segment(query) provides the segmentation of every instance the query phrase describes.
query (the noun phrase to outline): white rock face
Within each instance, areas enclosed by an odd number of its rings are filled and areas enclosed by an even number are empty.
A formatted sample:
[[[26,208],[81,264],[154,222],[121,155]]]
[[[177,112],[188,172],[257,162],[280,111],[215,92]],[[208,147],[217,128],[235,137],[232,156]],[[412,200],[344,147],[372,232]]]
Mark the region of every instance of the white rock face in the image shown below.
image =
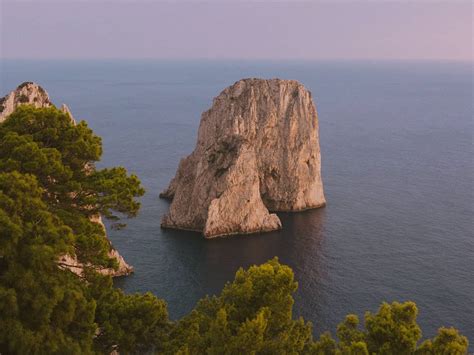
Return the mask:
[[[196,147],[192,154],[181,160],[176,174],[169,186],[160,196],[172,200],[169,213],[162,220],[162,227],[201,231],[208,238],[226,235],[268,231],[282,228],[278,217],[269,211],[298,211],[325,206],[325,201],[321,176],[321,163],[319,143],[317,113],[309,91],[296,81],[282,80],[244,79],[224,90],[213,102],[212,108],[202,114]]]
[[[78,124],[77,123],[72,114],[69,108],[66,104],[62,104],[60,108],[60,110],[68,115],[71,119],[74,125]]]
[[[4,121],[19,105],[26,104],[31,105],[37,108],[44,108],[53,106],[48,94],[42,87],[35,83],[31,82],[26,82],[21,84],[13,91],[4,97],[0,99],[0,123]],[[71,112],[66,104],[62,104],[60,108],[61,111],[67,113],[75,124],[76,122]]]
[[[52,104],[46,91],[36,84],[31,82],[25,82],[17,87],[17,89],[11,92],[11,93],[0,99],[0,122],[3,122],[9,114],[10,115],[16,108],[16,107],[22,104],[27,104],[32,105],[37,108],[46,107],[50,107]]]
[[[117,259],[119,266],[117,270],[110,268],[106,268],[98,270],[99,273],[105,275],[109,275],[113,277],[124,276],[131,274],[133,271],[133,267],[129,266],[118,252],[118,251],[111,246],[111,250],[109,254],[109,257]],[[74,257],[67,254],[60,256],[58,263],[60,268],[69,270],[79,276],[83,274],[84,269],[84,265],[78,261],[75,257]]]
[[[118,269],[116,270],[109,268],[104,268],[96,271],[104,275],[109,275],[113,277],[124,276],[131,274],[134,270],[133,267],[126,263],[124,259],[114,247],[110,244],[110,250],[108,254],[109,257],[116,260],[118,264]],[[80,276],[82,275],[84,268],[84,264],[80,263],[77,258],[67,254],[60,256],[58,263],[60,268],[67,269]],[[104,225],[101,217],[98,216],[91,219],[92,221],[97,223],[101,225],[105,230],[105,225]]]
[[[32,105],[37,108],[43,108],[53,106],[48,94],[42,87],[35,83],[31,82],[25,82],[17,87],[16,89],[4,97],[0,99],[0,123],[4,121],[19,105],[25,104]],[[101,273],[113,276],[120,276],[127,275],[133,272],[133,267],[127,264],[121,255],[110,245],[109,257],[117,260],[119,266],[118,270],[108,269],[104,269],[100,270]],[[67,268],[77,274],[81,274],[83,267],[74,257],[68,255],[64,255],[60,257],[59,263],[60,267]],[[60,110],[68,114],[75,125],[76,122],[68,107],[63,103]],[[100,224],[106,230],[100,215],[92,219],[94,222]]]

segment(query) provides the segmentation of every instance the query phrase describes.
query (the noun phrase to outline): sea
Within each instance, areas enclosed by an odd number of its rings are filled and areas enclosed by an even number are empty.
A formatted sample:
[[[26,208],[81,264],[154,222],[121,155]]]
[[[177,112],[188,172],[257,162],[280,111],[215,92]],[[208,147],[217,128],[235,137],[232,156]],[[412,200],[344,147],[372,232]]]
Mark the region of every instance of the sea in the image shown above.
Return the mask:
[[[149,291],[166,300],[171,319],[178,319],[192,310],[198,300],[206,295],[218,294],[239,268],[263,263],[276,256],[293,269],[299,288],[295,294],[294,315],[313,322],[315,336],[326,330],[334,333],[337,325],[350,312],[362,318],[366,311],[375,312],[382,302],[415,301],[419,309],[418,321],[423,330],[423,337],[433,337],[440,326],[455,326],[474,343],[474,195],[473,126],[473,66],[470,62],[398,61],[374,61],[124,60],[1,60],[0,65],[0,97],[25,81],[35,81],[45,88],[55,104],[67,103],[77,120],[86,120],[91,128],[103,138],[104,155],[98,167],[123,166],[140,178],[146,190],[138,217],[126,221],[127,229],[107,231],[113,244],[135,269],[134,275],[115,279],[115,285],[130,293]],[[170,204],[158,197],[174,175],[180,159],[191,153],[195,145],[200,116],[222,90],[240,79],[248,77],[298,79],[312,92],[319,116],[322,171],[327,207],[296,213],[280,213],[283,229],[277,232],[206,240],[199,233],[160,229],[160,221]]]

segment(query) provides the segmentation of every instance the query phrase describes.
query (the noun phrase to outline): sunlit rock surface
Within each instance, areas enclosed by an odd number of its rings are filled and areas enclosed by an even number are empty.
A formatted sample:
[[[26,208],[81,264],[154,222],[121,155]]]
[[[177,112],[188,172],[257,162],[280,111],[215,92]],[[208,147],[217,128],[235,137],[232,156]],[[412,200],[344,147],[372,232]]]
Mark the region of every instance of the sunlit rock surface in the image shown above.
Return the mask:
[[[169,212],[162,220],[162,227],[200,231],[208,238],[219,236],[269,231],[281,228],[281,223],[274,211],[298,211],[325,206],[325,201],[321,176],[321,162],[318,131],[318,116],[310,93],[302,84],[292,80],[282,80],[244,79],[227,88],[214,100],[211,108],[202,114],[196,147],[189,156],[181,160],[176,174],[169,186],[160,196],[172,200]]]

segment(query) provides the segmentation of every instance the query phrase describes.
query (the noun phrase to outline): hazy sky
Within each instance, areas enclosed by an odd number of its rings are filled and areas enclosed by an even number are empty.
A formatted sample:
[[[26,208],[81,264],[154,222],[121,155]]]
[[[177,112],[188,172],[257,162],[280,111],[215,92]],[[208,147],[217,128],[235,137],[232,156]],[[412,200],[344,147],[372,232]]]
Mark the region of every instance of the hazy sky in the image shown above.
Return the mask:
[[[0,57],[7,58],[227,58],[265,59],[431,59],[472,60],[472,25],[473,11],[471,1],[450,1],[436,2],[423,0],[401,1],[333,1],[329,2],[265,1],[231,1],[225,0],[210,2],[188,1],[171,1],[165,2],[137,0],[133,1],[42,1],[0,0],[1,22]]]

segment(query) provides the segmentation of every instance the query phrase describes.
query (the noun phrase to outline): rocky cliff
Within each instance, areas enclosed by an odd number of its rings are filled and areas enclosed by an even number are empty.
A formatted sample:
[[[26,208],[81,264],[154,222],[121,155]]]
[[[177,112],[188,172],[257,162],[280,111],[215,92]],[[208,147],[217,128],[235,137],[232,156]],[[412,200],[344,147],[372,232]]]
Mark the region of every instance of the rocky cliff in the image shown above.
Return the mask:
[[[8,115],[9,115],[15,110],[17,106],[23,104],[27,104],[32,105],[37,108],[48,107],[52,105],[48,95],[45,90],[38,85],[34,83],[30,82],[25,82],[20,85],[13,91],[11,93],[0,99],[0,122],[4,121]]]
[[[25,104],[32,105],[37,108],[41,108],[53,106],[48,94],[42,87],[35,83],[31,82],[25,82],[20,85],[13,91],[4,97],[0,99],[0,123],[4,121],[19,105]],[[123,258],[111,244],[110,248],[109,257],[117,260],[119,266],[118,270],[108,269],[101,269],[101,273],[114,276],[121,276],[129,274],[133,271],[133,267],[127,264]],[[81,274],[83,267],[75,258],[69,255],[64,255],[60,257],[59,263],[61,267],[69,269],[77,274]],[[76,122],[68,107],[63,103],[60,110],[68,114],[75,125]],[[102,225],[105,231],[105,227],[100,216],[93,217],[94,222]]]
[[[117,261],[118,266],[117,270],[110,268],[103,268],[96,271],[104,275],[109,275],[113,277],[124,276],[131,274],[134,270],[133,267],[126,263],[124,259],[114,247],[110,244],[110,250],[108,254],[109,258],[114,259]],[[71,271],[77,275],[82,275],[84,269],[84,265],[77,260],[77,258],[67,254],[61,255],[58,261],[59,268],[67,269]],[[100,224],[105,230],[105,226],[100,216],[95,216],[92,220],[96,223]]]
[[[18,86],[15,90],[11,92],[7,95],[0,99],[0,123],[4,121],[19,105],[24,104],[32,105],[37,108],[41,108],[53,106],[48,94],[42,87],[35,83],[31,82],[24,82]],[[60,110],[68,114],[73,122],[76,123],[69,108],[66,104],[61,104]]]
[[[325,201],[321,176],[321,163],[319,143],[317,114],[310,92],[296,81],[282,80],[244,79],[227,88],[214,100],[211,108],[202,114],[196,147],[189,156],[181,160],[176,174],[169,186],[160,196],[172,200],[169,212],[162,220],[162,227],[201,231],[207,238],[235,234],[243,234],[281,229],[281,223],[274,211],[298,211],[325,206]]]

